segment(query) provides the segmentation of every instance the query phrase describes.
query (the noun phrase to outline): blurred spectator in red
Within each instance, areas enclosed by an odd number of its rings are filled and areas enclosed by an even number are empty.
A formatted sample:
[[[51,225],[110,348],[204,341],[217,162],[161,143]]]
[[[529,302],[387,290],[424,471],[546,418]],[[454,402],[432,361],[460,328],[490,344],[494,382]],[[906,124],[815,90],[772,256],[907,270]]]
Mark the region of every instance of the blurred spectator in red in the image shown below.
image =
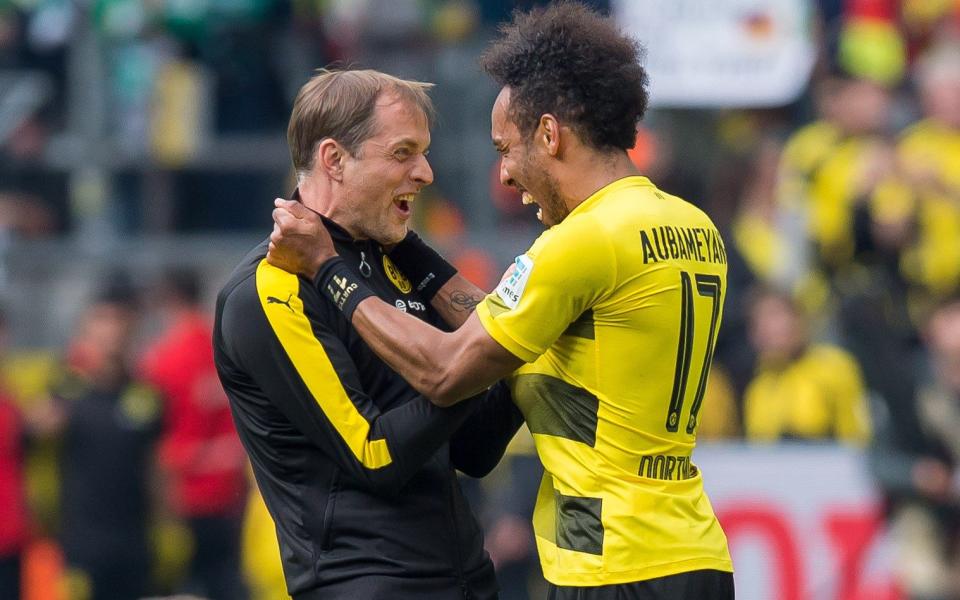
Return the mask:
[[[212,319],[201,303],[201,287],[198,275],[190,270],[175,270],[164,274],[159,291],[168,326],[145,354],[142,367],[145,377],[162,392],[167,403],[160,455],[161,465],[169,479],[170,505],[178,517],[183,518],[193,535],[194,550],[184,590],[215,600],[241,600],[247,596],[240,569],[240,530],[246,492],[245,455],[235,430],[227,399],[221,387],[214,368],[212,348]]]
[[[60,537],[67,569],[67,597],[91,600],[128,600],[145,596],[151,591],[151,553],[148,533],[153,514],[152,489],[156,442],[162,421],[162,401],[156,391],[133,377],[128,361],[138,314],[131,287],[119,280],[111,285],[84,311],[68,351],[66,371],[54,385],[46,411],[31,421],[39,433],[57,437],[60,442]]]
[[[762,289],[752,299],[750,313],[750,340],[757,353],[756,375],[748,386],[744,398],[745,431],[747,439],[755,441],[775,441],[789,439],[812,440],[833,440],[861,445],[869,439],[870,429],[866,391],[857,362],[849,353],[837,347],[810,343],[803,315],[789,295]]]
[[[910,415],[878,414],[875,442],[871,455],[871,466],[875,476],[890,499],[892,530],[899,554],[895,563],[904,589],[911,600],[960,599],[960,473],[956,470],[960,460],[960,296],[945,302],[933,312],[925,331],[925,342],[928,358],[926,377],[917,394]]]
[[[0,381],[0,598],[20,599],[22,556],[27,541],[29,520],[26,502],[23,471],[25,430],[21,413],[13,398],[6,393]],[[4,357],[7,343],[6,315],[0,310],[0,361]]]

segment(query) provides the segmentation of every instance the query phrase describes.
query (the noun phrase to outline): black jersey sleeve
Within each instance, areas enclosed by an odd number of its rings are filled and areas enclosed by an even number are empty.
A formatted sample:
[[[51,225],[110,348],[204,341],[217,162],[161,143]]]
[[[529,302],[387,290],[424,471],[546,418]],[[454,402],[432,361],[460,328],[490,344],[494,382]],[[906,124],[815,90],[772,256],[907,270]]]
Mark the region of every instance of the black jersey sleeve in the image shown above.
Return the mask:
[[[330,321],[335,311],[324,312],[326,304],[306,282],[262,262],[254,279],[235,289],[222,304],[218,324],[220,351],[239,369],[248,375],[269,401],[304,435],[362,487],[378,493],[395,494],[414,473],[441,447],[469,416],[475,407],[476,400],[464,402],[462,407],[439,408],[421,396],[382,413],[362,388],[356,367],[342,340],[334,332]]]
[[[508,445],[524,421],[522,413],[513,402],[509,387],[505,381],[501,380],[492,386],[483,397],[476,400],[478,407],[452,437],[450,443],[451,461],[455,468],[472,477],[484,477],[495,467],[502,457]]]

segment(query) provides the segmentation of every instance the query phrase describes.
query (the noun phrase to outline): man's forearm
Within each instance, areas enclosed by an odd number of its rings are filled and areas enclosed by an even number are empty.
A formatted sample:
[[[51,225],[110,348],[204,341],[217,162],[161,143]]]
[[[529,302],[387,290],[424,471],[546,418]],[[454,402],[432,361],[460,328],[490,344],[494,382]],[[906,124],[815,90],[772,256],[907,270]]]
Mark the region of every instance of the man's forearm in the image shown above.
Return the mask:
[[[463,325],[478,304],[483,300],[485,293],[478,287],[462,276],[457,274],[443,285],[431,301],[433,307],[447,324],[456,329]]]
[[[422,243],[413,255],[422,257],[427,250],[433,257],[428,274],[416,278],[415,288],[432,300],[439,295],[440,313],[458,328],[452,333],[445,333],[383,302],[337,257],[332,241],[319,217],[297,203],[277,199],[274,214],[275,225],[267,257],[269,263],[291,273],[298,273],[312,280],[319,291],[350,319],[357,331],[374,352],[418,391],[437,405],[448,406],[485,389],[494,382],[516,369],[522,362],[487,334],[473,310],[483,295],[477,288],[455,273],[455,269]],[[429,289],[436,284],[447,291]]]
[[[488,336],[475,316],[468,318],[464,325],[453,333],[442,332],[412,316],[402,312],[376,298],[367,298],[358,305],[352,316],[353,326],[374,352],[418,391],[437,405],[448,406],[478,393],[517,368],[522,362],[500,346]]]

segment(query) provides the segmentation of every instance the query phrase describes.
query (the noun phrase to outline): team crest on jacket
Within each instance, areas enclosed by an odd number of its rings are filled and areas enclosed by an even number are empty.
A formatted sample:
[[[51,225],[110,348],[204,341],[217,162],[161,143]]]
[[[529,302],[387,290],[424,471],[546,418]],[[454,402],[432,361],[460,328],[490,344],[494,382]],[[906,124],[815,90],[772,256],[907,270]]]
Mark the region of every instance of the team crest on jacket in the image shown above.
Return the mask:
[[[403,274],[389,258],[387,255],[383,255],[383,264],[384,270],[388,278],[400,292],[406,294],[412,292],[412,285],[408,278]]]

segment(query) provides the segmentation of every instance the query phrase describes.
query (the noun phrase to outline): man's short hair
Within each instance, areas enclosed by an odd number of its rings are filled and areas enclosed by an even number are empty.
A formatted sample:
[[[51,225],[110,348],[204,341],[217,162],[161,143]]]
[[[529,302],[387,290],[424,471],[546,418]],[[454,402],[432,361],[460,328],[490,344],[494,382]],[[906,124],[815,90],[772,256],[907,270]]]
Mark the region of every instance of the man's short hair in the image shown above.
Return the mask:
[[[599,150],[632,148],[635,144],[636,126],[646,110],[648,100],[646,72],[640,64],[643,51],[637,41],[622,33],[614,21],[578,3],[565,1],[543,8],[536,8],[527,13],[515,12],[512,21],[501,26],[501,37],[493,42],[481,58],[481,67],[501,85],[511,88],[510,117],[524,136],[531,136],[543,114],[550,113],[569,126],[588,144]]]
[[[434,116],[434,109],[427,92],[434,84],[405,80],[374,70],[336,70],[322,69],[301,87],[296,97],[288,127],[288,141],[294,168],[299,176],[312,169],[317,145],[325,139],[332,138],[340,144],[351,154],[356,156],[361,144],[376,133],[374,116],[376,100],[384,92],[396,93],[403,101],[409,102],[420,109],[431,124]]]

